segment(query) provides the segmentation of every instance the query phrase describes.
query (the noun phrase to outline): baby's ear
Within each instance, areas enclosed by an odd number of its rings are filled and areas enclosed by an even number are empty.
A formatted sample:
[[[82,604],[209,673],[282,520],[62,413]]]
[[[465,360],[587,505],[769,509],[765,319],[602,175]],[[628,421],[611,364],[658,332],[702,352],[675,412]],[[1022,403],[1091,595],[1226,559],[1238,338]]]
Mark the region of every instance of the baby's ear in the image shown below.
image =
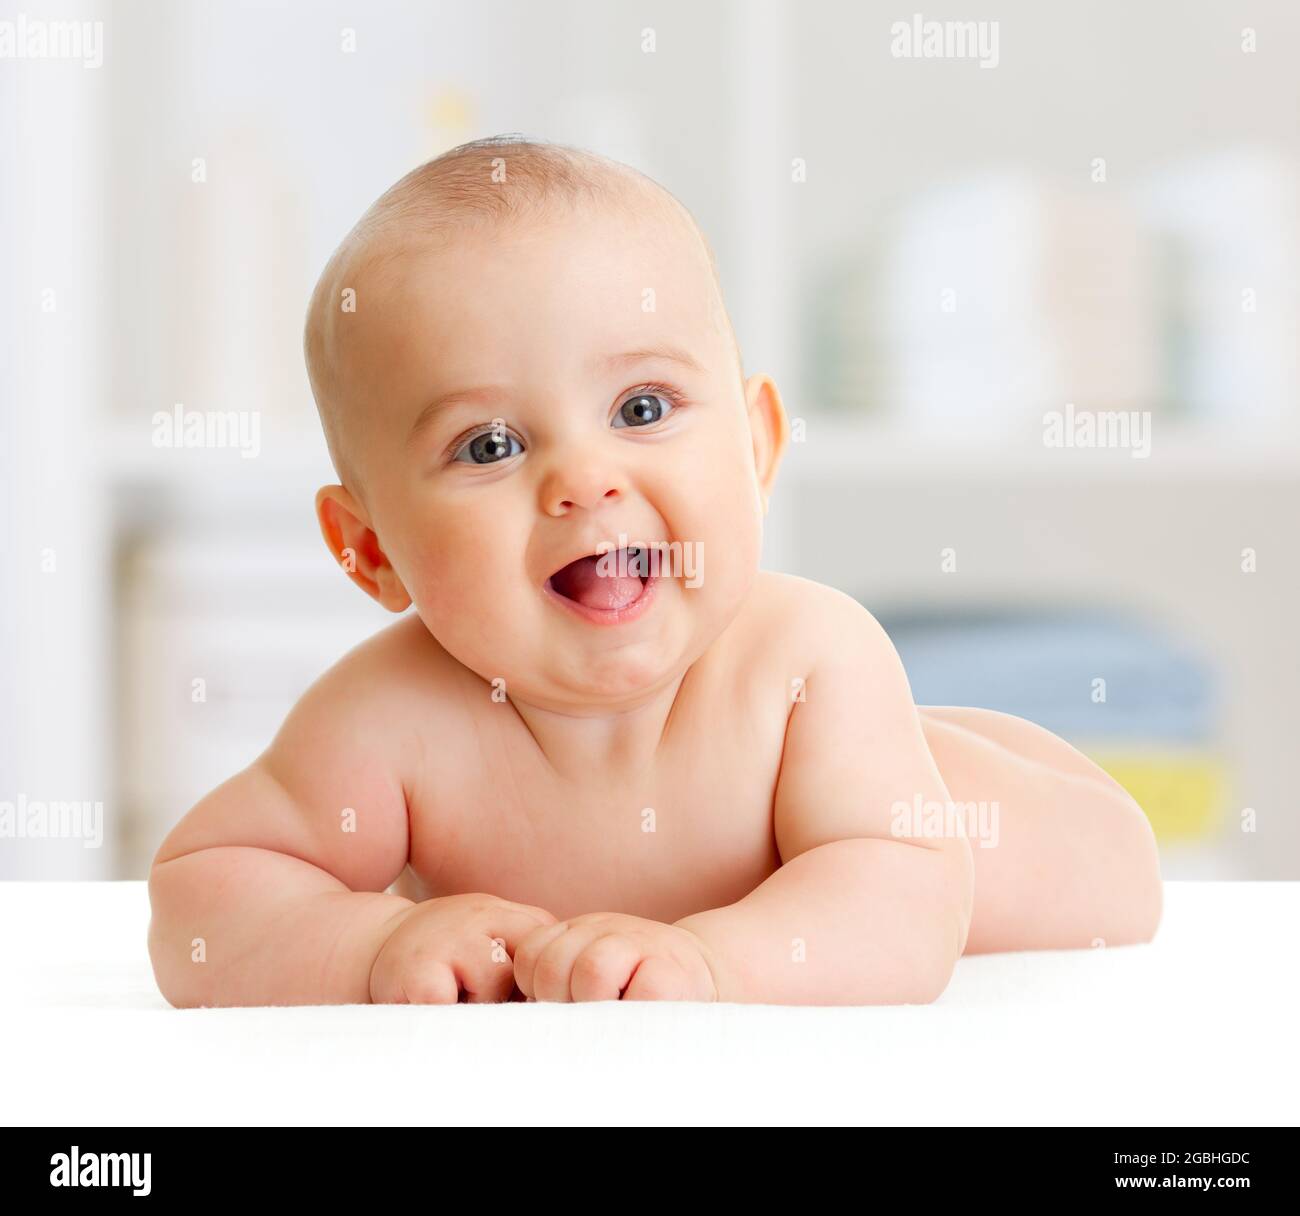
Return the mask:
[[[774,486],[778,467],[789,443],[790,431],[788,422],[775,382],[767,374],[757,374],[750,377],[745,386],[746,405],[750,424],[756,472],[765,510]]]
[[[353,581],[384,607],[395,613],[403,612],[411,603],[411,598],[379,544],[377,536],[370,525],[365,510],[345,487],[337,484],[321,487],[316,496],[316,512],[324,540],[335,559]]]

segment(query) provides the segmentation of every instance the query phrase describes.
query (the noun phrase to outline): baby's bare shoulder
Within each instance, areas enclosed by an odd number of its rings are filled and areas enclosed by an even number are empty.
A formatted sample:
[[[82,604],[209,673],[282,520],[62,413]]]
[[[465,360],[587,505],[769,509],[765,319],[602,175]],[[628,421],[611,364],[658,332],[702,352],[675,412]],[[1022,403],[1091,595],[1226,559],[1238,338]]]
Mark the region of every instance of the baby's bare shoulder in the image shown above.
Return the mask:
[[[427,735],[463,701],[457,689],[469,680],[481,686],[481,681],[445,652],[415,614],[408,615],[355,647],[325,672],[305,692],[290,713],[275,743],[279,747],[310,739],[314,750],[331,745],[352,755],[363,748],[373,757],[399,763],[407,753],[422,753]]]
[[[745,635],[744,643],[751,653],[767,653],[779,658],[783,666],[802,666],[807,672],[849,650],[859,655],[876,650],[892,654],[892,644],[875,618],[858,600],[834,588],[794,575],[764,571],[759,573],[741,622]]]
[[[305,695],[333,701],[359,702],[369,713],[376,709],[372,701],[390,702],[395,698],[428,696],[432,687],[454,678],[453,661],[430,634],[419,617],[412,613],[385,628],[354,647],[322,674]]]

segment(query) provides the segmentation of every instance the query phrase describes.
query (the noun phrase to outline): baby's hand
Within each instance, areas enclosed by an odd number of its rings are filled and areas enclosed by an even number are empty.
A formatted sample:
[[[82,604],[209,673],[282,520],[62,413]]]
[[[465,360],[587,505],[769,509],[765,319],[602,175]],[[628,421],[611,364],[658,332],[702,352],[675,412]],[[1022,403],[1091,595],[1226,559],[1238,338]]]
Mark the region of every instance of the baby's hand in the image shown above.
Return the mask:
[[[660,1000],[717,1001],[717,987],[704,944],[687,929],[629,915],[597,913],[584,915],[535,929],[522,941],[515,955],[515,982],[527,997],[541,1001]]]
[[[405,912],[377,955],[370,974],[371,1001],[379,1003],[444,1004],[509,1001],[514,990],[513,956],[519,943],[533,931],[555,924],[555,918],[543,909],[509,902],[482,893],[435,898],[417,904]]]

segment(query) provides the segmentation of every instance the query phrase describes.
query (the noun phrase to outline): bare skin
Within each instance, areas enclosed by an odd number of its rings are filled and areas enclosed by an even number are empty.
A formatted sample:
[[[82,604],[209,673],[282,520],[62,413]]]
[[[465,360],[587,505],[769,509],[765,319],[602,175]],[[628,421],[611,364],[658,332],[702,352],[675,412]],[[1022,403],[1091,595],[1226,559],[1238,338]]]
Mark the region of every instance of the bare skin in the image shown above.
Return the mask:
[[[363,306],[334,340],[335,388],[366,423],[353,433],[360,482],[323,488],[316,503],[326,543],[354,582],[393,611],[416,610],[342,660],[303,697],[263,757],[197,804],[163,843],[151,874],[151,954],[162,993],[176,1005],[489,1000],[691,999],[817,1004],[927,1002],[941,994],[961,953],[1140,942],[1154,935],[1162,906],[1157,854],[1146,817],[1117,784],[1061,740],[1019,719],[972,709],[916,709],[894,649],[868,612],[839,591],[757,569],[762,518],[788,434],[779,396],[768,376],[743,380],[701,249],[659,211],[652,223],[614,215],[561,216],[542,228],[478,234],[356,277]],[[699,546],[703,578],[663,573],[632,604],[585,612],[555,593],[573,559],[637,541]],[[998,804],[997,844],[899,825],[898,807],[984,800]],[[647,395],[667,405],[648,424],[627,425],[626,403]],[[659,307],[643,311],[643,287],[654,286]],[[481,463],[487,430],[501,441]]]

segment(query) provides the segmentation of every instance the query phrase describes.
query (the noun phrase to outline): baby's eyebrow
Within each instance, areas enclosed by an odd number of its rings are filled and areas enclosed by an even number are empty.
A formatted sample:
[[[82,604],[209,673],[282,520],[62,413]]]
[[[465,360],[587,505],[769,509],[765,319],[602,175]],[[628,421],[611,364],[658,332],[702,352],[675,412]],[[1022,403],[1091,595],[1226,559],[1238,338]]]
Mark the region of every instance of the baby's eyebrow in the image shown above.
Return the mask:
[[[595,359],[592,364],[608,369],[644,361],[659,360],[678,363],[694,371],[702,371],[700,364],[688,352],[672,346],[640,349]]]
[[[487,405],[505,398],[507,394],[506,388],[495,386],[485,386],[442,393],[423,407],[413,423],[407,438],[408,443],[413,442],[432,421],[439,410],[453,403],[478,403]]]

